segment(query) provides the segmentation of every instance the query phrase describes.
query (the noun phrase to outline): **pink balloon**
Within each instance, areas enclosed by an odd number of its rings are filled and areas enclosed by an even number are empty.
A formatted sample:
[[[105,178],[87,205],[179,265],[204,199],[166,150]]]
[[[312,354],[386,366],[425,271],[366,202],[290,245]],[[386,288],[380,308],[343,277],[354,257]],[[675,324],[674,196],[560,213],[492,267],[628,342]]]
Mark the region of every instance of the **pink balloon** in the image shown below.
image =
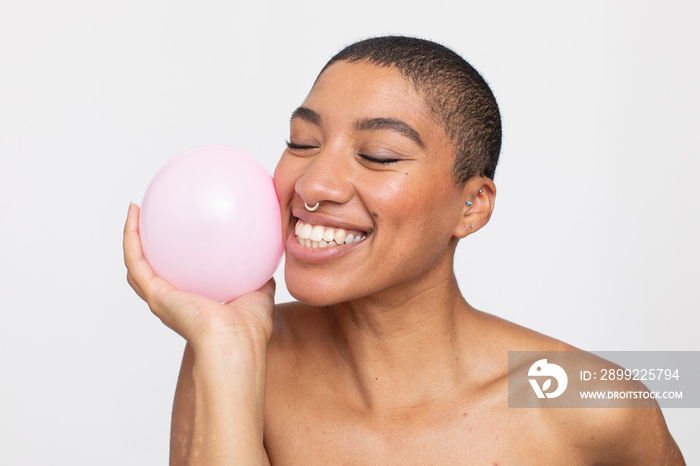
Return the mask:
[[[224,146],[211,145],[193,148],[171,159],[156,175],[148,187],[141,207],[140,234],[144,255],[158,277],[162,277],[181,290],[203,295],[221,302],[226,302],[259,288],[270,278],[279,264],[283,250],[280,208],[271,176],[259,162],[240,150]]]

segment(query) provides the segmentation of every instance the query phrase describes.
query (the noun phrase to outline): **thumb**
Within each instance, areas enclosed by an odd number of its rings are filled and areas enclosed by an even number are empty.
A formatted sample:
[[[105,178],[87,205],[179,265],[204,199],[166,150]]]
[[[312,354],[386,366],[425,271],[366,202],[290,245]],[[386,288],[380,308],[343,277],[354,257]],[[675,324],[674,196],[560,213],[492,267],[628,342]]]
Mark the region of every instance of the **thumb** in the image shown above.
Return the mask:
[[[229,306],[234,305],[238,306],[245,303],[252,302],[256,302],[262,298],[268,298],[274,305],[274,297],[276,290],[276,283],[274,278],[270,278],[265,284],[258,289],[242,295],[231,301],[224,303]]]
[[[245,309],[250,312],[257,313],[261,311],[265,314],[271,314],[275,304],[274,299],[276,288],[276,283],[273,277],[269,279],[264,285],[257,290],[245,294],[229,302],[225,303],[228,306],[240,309]]]

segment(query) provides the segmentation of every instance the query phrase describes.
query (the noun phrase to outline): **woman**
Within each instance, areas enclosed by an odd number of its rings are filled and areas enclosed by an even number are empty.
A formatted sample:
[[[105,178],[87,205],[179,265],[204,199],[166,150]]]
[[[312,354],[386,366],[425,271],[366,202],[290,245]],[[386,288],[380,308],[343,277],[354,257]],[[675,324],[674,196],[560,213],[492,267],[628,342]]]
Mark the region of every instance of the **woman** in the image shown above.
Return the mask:
[[[337,54],[323,69],[304,103],[292,115],[289,144],[275,171],[275,183],[281,206],[286,247],[285,281],[298,302],[274,306],[274,281],[226,305],[179,291],[154,275],[142,255],[138,235],[138,207],[130,206],[123,247],[131,285],[163,322],[188,340],[174,403],[171,446],[171,464],[633,464],[684,464],[657,408],[581,410],[508,409],[508,350],[575,350],[570,346],[476,310],[460,294],[452,265],[457,242],[486,225],[493,211],[496,189],[492,181],[500,148],[500,119],[494,97],[480,75],[455,53],[427,40],[386,36],[356,43]]]

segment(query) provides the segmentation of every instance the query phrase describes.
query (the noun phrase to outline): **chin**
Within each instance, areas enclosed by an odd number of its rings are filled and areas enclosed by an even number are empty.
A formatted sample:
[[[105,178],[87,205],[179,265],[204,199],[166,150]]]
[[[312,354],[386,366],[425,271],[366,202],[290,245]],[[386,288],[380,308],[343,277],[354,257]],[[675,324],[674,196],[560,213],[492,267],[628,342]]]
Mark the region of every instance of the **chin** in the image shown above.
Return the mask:
[[[298,289],[288,288],[288,290],[295,299],[300,302],[311,306],[320,307],[327,307],[342,302],[329,296],[325,293],[319,293],[318,290],[311,290],[307,288]]]
[[[290,294],[298,301],[310,305],[320,307],[329,306],[343,302],[353,298],[352,296],[348,296],[338,287],[343,285],[336,280],[331,283],[326,283],[322,280],[309,280],[301,274],[293,274],[288,269],[285,273],[285,283]]]
[[[313,284],[305,283],[297,283],[293,280],[285,279],[288,291],[296,300],[302,303],[318,307],[329,306],[337,303],[338,301],[333,299],[328,292],[328,291]]]

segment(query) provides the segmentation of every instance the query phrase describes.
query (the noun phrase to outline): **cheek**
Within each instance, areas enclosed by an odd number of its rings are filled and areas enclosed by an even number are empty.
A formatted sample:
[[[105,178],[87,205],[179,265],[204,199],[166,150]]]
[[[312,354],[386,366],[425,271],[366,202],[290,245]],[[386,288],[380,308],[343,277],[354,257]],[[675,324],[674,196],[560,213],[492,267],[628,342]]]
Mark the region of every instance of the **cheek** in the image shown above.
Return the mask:
[[[273,176],[274,183],[277,195],[283,211],[293,195],[296,179],[289,163],[288,158],[283,154],[275,169]]]
[[[296,179],[290,165],[288,158],[283,155],[278,163],[273,175],[273,179],[277,197],[279,201],[282,220],[282,227],[283,240],[286,241],[289,225],[291,213],[291,209],[290,204],[295,192],[295,187]]]
[[[399,176],[391,177],[379,177],[361,183],[356,180],[353,183],[357,192],[362,193],[363,201],[375,212],[379,213],[380,218],[383,213],[385,217],[400,216],[402,211],[414,205],[417,199],[421,197],[421,188],[419,183],[415,183],[408,174]]]
[[[377,221],[380,229],[382,224],[406,231],[411,231],[413,235],[430,237],[439,242],[447,242],[453,236],[453,225],[460,215],[462,210],[451,186],[451,180],[437,183],[435,179],[416,178],[410,181],[411,175],[407,175],[405,181],[389,183],[377,188],[372,210],[378,214]]]
[[[419,221],[425,217],[425,213],[441,207],[444,194],[435,183],[429,180],[410,175],[404,175],[400,178],[382,182],[376,186],[368,187],[363,191],[372,193],[371,202],[380,218],[384,215],[384,218],[394,218],[401,220]]]

